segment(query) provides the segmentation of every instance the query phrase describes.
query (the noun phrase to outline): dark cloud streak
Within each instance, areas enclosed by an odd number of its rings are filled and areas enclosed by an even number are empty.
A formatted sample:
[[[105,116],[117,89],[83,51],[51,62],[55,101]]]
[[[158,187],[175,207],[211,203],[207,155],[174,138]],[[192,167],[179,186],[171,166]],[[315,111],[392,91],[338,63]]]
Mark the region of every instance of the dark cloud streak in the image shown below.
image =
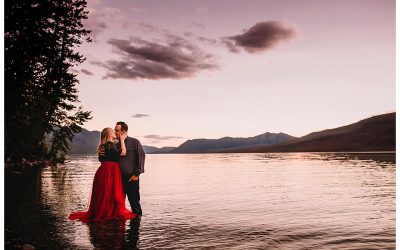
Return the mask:
[[[135,114],[130,117],[135,118],[139,118],[150,117],[150,115],[144,114]]]
[[[87,75],[92,75],[94,74],[90,71],[85,69],[81,69],[81,72]]]
[[[184,137],[174,136],[168,136],[152,135],[147,135],[143,137],[146,139],[150,139],[159,140],[157,141],[162,140],[166,140],[177,139],[181,139]]]
[[[241,34],[224,38],[222,39],[222,43],[232,52],[236,53],[243,49],[250,53],[256,53],[271,49],[283,42],[285,42],[295,37],[297,32],[291,27],[286,26],[282,23],[277,21],[268,21],[266,22],[261,22],[256,24]]]
[[[192,20],[192,25],[193,25],[199,28],[204,29],[207,27],[203,24],[199,22],[193,21]]]
[[[205,37],[196,35],[191,32],[184,32],[185,37],[189,38],[193,38],[196,39],[201,42],[208,45],[218,45],[219,43],[219,41],[218,40]]]
[[[163,79],[167,78],[174,79],[179,79],[192,77],[201,71],[206,70],[213,70],[218,68],[215,57],[211,54],[207,54],[201,49],[186,39],[172,34],[164,34],[164,42],[154,42],[145,40],[138,37],[133,37],[129,40],[111,39],[107,42],[112,45],[116,54],[120,55],[120,59],[116,60],[110,60],[104,63],[98,62],[91,62],[106,68],[108,71],[105,78],[137,79],[141,78],[146,79]]]

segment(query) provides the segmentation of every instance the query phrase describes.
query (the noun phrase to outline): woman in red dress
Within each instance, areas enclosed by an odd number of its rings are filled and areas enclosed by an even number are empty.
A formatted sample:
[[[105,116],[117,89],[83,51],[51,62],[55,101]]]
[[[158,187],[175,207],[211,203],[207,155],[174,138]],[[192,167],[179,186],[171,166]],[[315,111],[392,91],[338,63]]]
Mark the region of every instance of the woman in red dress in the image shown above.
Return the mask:
[[[68,219],[75,220],[79,220],[83,222],[94,222],[115,219],[132,219],[137,216],[125,207],[125,197],[122,184],[119,166],[117,162],[118,158],[126,154],[126,149],[124,139],[128,136],[125,134],[121,135],[119,143],[114,143],[116,136],[114,132],[111,128],[104,128],[101,133],[101,137],[98,149],[99,150],[103,147],[105,154],[99,157],[101,165],[97,170],[94,177],[91,197],[88,211],[71,213]]]

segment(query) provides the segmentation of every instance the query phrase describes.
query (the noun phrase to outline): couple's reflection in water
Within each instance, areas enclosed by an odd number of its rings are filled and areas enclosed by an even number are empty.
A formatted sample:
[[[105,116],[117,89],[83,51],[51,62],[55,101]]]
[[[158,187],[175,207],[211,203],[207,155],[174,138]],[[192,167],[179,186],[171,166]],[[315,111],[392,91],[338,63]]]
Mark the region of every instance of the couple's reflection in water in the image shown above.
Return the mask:
[[[102,222],[89,223],[90,240],[95,250],[96,249],[138,249],[139,232],[141,220],[140,218],[136,218],[129,221],[119,220],[114,220]]]

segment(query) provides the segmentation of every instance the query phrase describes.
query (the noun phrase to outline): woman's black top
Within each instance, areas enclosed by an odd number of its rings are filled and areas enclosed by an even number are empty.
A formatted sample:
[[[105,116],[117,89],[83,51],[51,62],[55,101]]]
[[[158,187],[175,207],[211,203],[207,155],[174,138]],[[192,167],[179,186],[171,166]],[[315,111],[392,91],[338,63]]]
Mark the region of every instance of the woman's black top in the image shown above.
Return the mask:
[[[110,161],[117,162],[119,158],[122,151],[119,143],[117,144],[110,141],[109,141],[104,144],[100,145],[100,148],[104,148],[105,152],[105,154],[104,155],[100,155],[98,158],[100,162],[106,161]]]

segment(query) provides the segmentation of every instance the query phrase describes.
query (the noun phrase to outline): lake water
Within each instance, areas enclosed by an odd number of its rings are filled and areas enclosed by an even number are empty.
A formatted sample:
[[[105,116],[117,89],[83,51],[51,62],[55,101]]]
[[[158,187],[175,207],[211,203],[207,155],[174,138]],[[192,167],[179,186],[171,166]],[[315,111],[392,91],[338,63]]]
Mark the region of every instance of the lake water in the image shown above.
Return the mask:
[[[274,154],[196,154],[174,155],[147,155],[145,172],[140,178],[143,214],[142,220],[134,220],[123,223],[117,222],[90,224],[67,220],[71,211],[86,210],[94,174],[99,165],[95,155],[70,156],[65,166],[47,167],[37,174],[42,178],[32,182],[22,180],[15,191],[6,190],[5,219],[5,243],[7,248],[26,243],[34,246],[38,249],[136,249],[349,249],[395,249],[395,154],[295,153],[278,153]],[[8,184],[5,189],[13,188]]]

